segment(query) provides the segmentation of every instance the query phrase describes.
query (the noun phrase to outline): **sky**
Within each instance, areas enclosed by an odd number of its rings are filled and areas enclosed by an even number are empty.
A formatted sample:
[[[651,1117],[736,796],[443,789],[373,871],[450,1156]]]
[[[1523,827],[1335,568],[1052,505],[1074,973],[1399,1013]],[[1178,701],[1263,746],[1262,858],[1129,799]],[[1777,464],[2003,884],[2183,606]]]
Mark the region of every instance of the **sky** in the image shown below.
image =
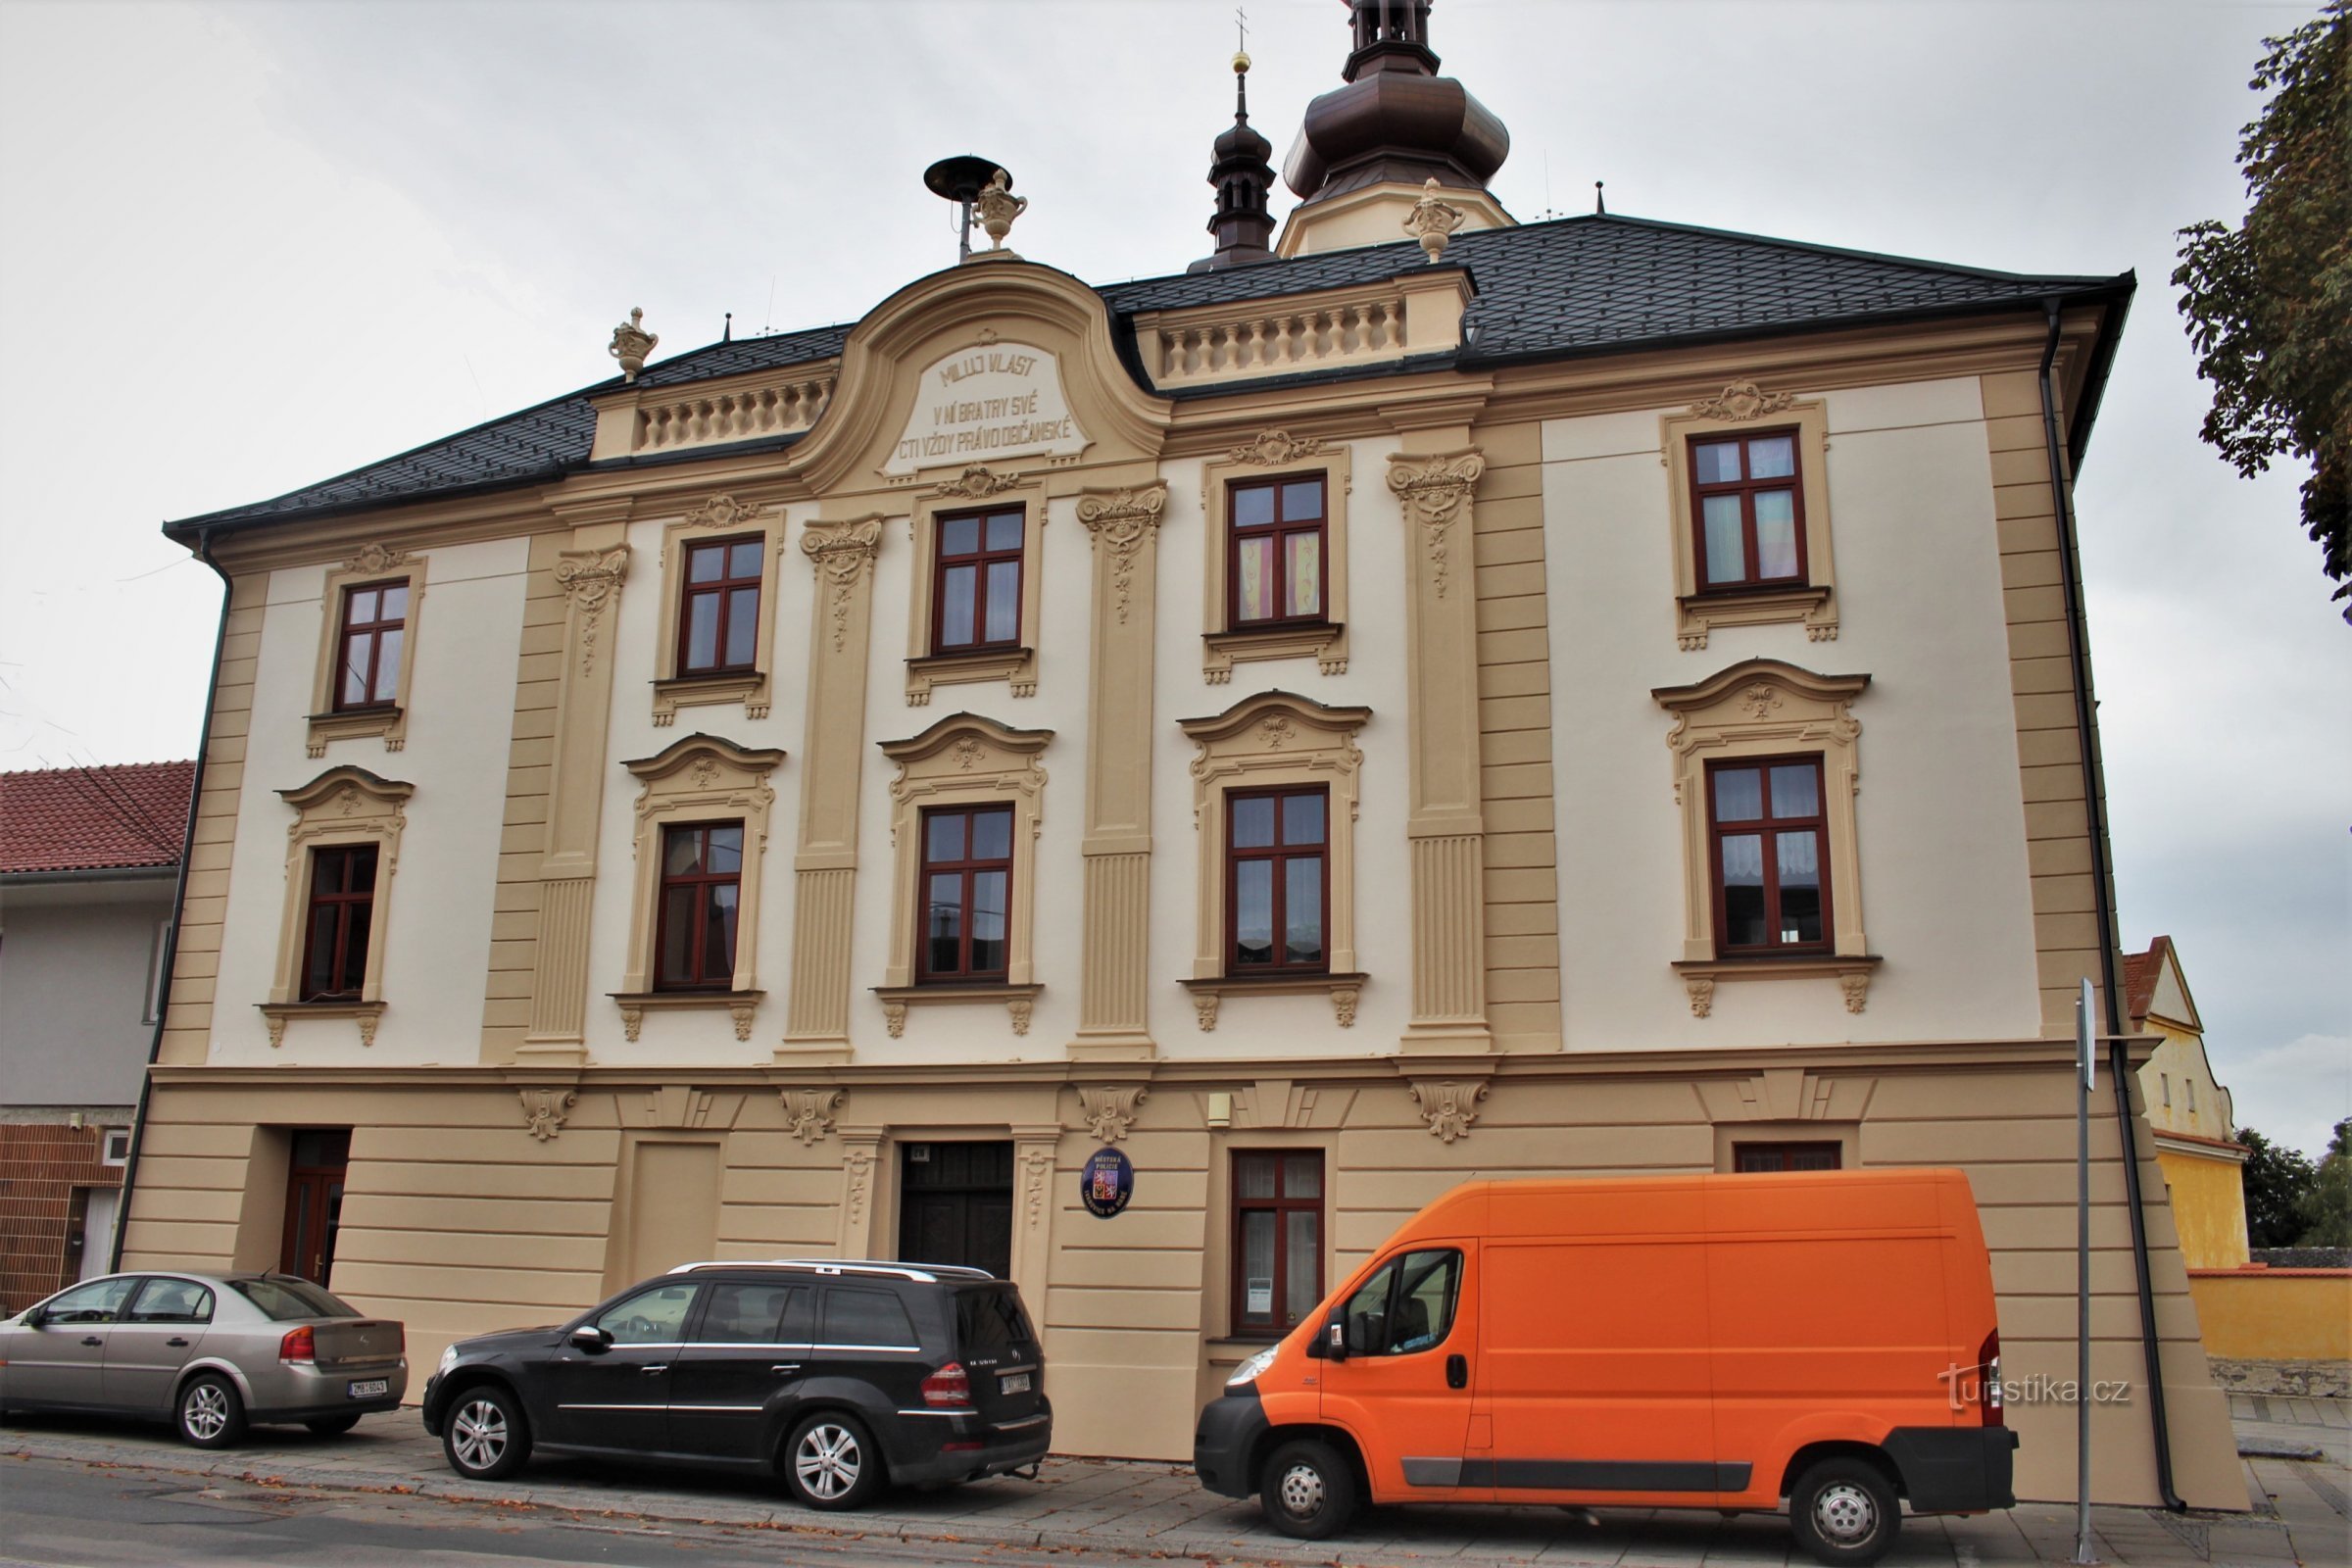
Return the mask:
[[[193,756],[219,606],[218,580],[159,535],[160,522],[275,495],[607,377],[611,327],[639,305],[664,355],[737,333],[851,321],[905,282],[953,261],[951,211],[919,183],[930,161],[970,151],[1004,164],[1030,201],[1022,250],[1096,283],[1175,271],[1209,249],[1208,141],[1229,122],[1235,18],[1228,0],[283,0],[258,4],[0,0],[0,770]],[[2352,1102],[2352,639],[2296,519],[2297,469],[2243,481],[2196,437],[2206,404],[2169,284],[2180,225],[2245,210],[2234,155],[2261,40],[2311,18],[2311,4],[2043,1],[1439,0],[1432,42],[1513,135],[1494,192],[1520,219],[1590,211],[1596,179],[1618,213],[2025,272],[2137,273],[2140,285],[2077,493],[2125,943],[2172,935],[2240,1120],[2316,1155]],[[1252,121],[1283,150],[1308,98],[1338,84],[1348,21],[1338,0],[1250,0]]]

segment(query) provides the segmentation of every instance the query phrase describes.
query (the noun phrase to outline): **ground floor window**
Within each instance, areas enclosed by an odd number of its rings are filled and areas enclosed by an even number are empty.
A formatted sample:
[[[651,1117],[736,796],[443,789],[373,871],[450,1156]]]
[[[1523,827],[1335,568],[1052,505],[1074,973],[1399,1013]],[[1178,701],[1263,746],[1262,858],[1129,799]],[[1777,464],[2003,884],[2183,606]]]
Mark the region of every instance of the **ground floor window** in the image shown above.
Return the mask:
[[[1841,1146],[1835,1142],[1794,1142],[1790,1143],[1751,1143],[1735,1145],[1734,1170],[1740,1173],[1763,1173],[1788,1171],[1836,1170],[1841,1167]]]
[[[1318,1152],[1238,1152],[1234,1156],[1235,1229],[1232,1321],[1235,1336],[1277,1336],[1287,1331],[1317,1306],[1324,1293],[1323,1272],[1324,1203],[1323,1155]]]

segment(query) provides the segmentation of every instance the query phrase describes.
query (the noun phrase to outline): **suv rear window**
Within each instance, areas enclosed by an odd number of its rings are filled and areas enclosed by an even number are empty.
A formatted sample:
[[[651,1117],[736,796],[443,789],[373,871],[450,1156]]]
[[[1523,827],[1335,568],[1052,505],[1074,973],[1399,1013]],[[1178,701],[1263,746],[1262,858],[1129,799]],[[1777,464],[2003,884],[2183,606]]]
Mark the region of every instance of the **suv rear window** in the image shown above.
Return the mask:
[[[231,1287],[273,1321],[287,1321],[306,1318],[356,1318],[364,1315],[320,1287],[302,1280],[254,1279],[231,1281]]]
[[[1004,1290],[974,1290],[956,1293],[956,1301],[961,1353],[972,1356],[989,1351],[1004,1351],[1035,1340],[1016,1294]]]
[[[918,1348],[920,1343],[904,1306],[894,1292],[829,1285],[823,1293],[819,1340],[827,1346]]]

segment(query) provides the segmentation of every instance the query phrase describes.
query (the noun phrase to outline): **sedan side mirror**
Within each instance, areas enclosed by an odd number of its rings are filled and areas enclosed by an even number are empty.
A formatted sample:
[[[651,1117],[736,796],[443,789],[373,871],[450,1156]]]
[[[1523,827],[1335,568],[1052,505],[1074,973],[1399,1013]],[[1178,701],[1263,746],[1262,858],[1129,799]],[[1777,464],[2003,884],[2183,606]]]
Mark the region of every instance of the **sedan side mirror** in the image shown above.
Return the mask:
[[[38,1305],[26,1310],[20,1320],[25,1327],[36,1330],[45,1326],[49,1319],[46,1309]]]
[[[570,1344],[576,1348],[591,1354],[601,1353],[610,1348],[613,1343],[612,1336],[606,1330],[594,1324],[586,1324],[573,1329],[568,1337]]]

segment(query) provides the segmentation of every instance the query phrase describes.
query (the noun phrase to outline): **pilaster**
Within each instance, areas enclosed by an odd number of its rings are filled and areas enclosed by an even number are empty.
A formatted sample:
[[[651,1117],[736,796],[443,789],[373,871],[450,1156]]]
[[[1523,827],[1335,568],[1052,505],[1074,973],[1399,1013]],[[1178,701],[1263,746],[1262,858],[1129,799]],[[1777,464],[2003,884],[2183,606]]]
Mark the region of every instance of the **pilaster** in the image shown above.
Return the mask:
[[[838,1136],[842,1145],[843,1187],[839,1208],[838,1256],[855,1259],[891,1255],[898,1251],[894,1244],[877,1248],[877,1201],[884,1179],[883,1156],[884,1134],[878,1129],[842,1130]]]
[[[1054,1189],[1058,1176],[1058,1149],[1063,1129],[1058,1125],[1015,1125],[1011,1128],[1014,1144],[1015,1201],[1009,1275],[1030,1300],[1042,1303],[1046,1298],[1053,1253],[1053,1223],[1056,1205]]]
[[[1481,800],[1473,490],[1486,466],[1481,449],[1468,445],[1467,425],[1406,430],[1407,451],[1390,455],[1388,483],[1402,507],[1408,593],[1406,638],[1412,958],[1411,1019],[1401,1045],[1406,1053],[1483,1053],[1494,1049],[1485,1004],[1484,833]]]
[[[817,575],[817,591],[810,632],[808,715],[801,793],[800,834],[795,866],[795,930],[786,1035],[773,1054],[780,1062],[846,1061],[850,1054],[851,941],[873,570],[885,521],[879,514],[849,520],[810,522],[803,531],[800,547]]]
[[[625,500],[564,513],[571,525],[570,545],[560,552],[554,574],[565,604],[545,841],[539,869],[541,920],[534,956],[528,1030],[516,1051],[517,1059],[539,1064],[585,1061],[584,1028],[589,983],[589,938],[614,665],[612,651],[620,592],[630,564],[625,529],[630,503]]]
[[[1076,513],[1089,533],[1094,563],[1083,896],[1084,900],[1079,1028],[1067,1054],[1078,1059],[1149,1059],[1157,1054],[1148,1019],[1152,705],[1157,530],[1168,493],[1164,482],[1081,491]]]

